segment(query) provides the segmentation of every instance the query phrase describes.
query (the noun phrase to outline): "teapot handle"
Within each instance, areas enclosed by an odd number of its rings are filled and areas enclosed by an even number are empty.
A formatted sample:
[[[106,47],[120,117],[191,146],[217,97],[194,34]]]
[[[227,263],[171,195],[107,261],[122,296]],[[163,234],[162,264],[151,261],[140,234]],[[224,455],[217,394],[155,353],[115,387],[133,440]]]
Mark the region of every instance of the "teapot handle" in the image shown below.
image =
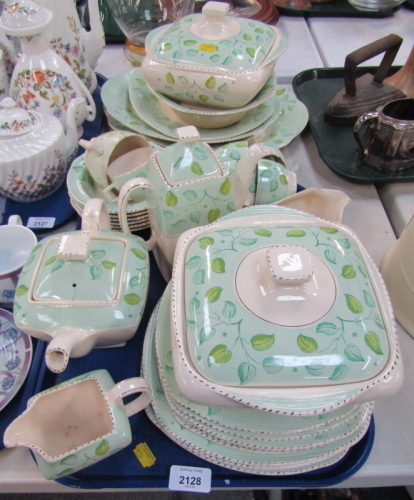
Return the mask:
[[[355,140],[356,140],[361,151],[361,155],[365,155],[364,148],[359,132],[362,125],[367,121],[373,119],[378,119],[379,112],[368,112],[360,116],[355,123],[354,128],[354,134]]]
[[[131,232],[128,224],[126,207],[131,193],[136,190],[138,191],[142,191],[142,198],[148,199],[145,193],[145,190],[153,191],[153,184],[149,179],[142,177],[137,177],[126,182],[122,187],[119,193],[118,200],[118,216],[120,220],[121,228],[123,232],[130,234]],[[152,233],[150,238],[145,241],[148,250],[152,250],[155,245],[155,235]],[[136,198],[134,202],[137,202]]]
[[[140,377],[136,377],[121,381],[106,393],[106,395],[108,402],[111,407],[115,405],[120,400],[132,394],[140,392],[141,395],[125,405],[125,410],[128,417],[129,417],[143,410],[152,400],[152,393],[149,385],[145,379]]]

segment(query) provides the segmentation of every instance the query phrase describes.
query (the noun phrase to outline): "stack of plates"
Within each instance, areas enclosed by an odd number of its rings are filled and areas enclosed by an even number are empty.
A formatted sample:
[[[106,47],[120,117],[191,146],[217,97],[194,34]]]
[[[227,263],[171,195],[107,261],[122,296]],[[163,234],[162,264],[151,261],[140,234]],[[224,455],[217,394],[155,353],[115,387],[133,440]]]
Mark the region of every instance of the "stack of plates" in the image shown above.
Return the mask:
[[[363,437],[370,423],[373,407],[372,402],[342,406],[336,410],[319,415],[299,417],[267,413],[251,408],[220,408],[193,403],[182,396],[176,382],[172,360],[170,321],[171,286],[169,284],[149,323],[145,340],[142,367],[142,373],[151,385],[154,397],[151,406],[147,408],[148,416],[167,436],[192,453],[215,464],[247,473],[266,475],[288,475],[301,473],[328,466],[338,461],[346,454],[350,447]]]
[[[232,125],[214,129],[198,128],[202,140],[211,144],[217,144],[246,139],[252,142],[264,142],[271,143],[280,148],[286,145],[303,130],[308,121],[308,113],[306,107],[298,100],[290,89],[276,85],[274,77],[271,77],[256,98],[258,105],[249,108],[244,116],[238,121]],[[110,79],[104,84],[101,94],[110,127],[114,129],[122,129],[131,130],[145,137],[154,142],[164,145],[176,141],[176,129],[184,125],[165,114],[165,102],[149,88],[143,77],[141,68],[128,70]]]
[[[70,168],[67,177],[67,185],[70,201],[79,216],[82,216],[85,204],[90,198],[101,198],[106,201],[101,190],[95,184],[83,160],[83,154],[75,159]],[[142,202],[127,204],[127,218],[130,230],[133,232],[144,229],[149,227],[149,221],[146,201]],[[116,204],[106,203],[110,218],[111,226],[112,230],[118,231],[122,231],[118,212],[118,208]]]

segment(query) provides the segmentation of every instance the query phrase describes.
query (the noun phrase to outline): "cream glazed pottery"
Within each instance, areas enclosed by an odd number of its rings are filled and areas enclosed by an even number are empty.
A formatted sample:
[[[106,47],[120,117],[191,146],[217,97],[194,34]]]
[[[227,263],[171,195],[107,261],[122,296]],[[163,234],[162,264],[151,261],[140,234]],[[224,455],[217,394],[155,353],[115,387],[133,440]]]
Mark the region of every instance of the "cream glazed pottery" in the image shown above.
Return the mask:
[[[146,38],[146,54],[142,66],[143,75],[151,88],[178,101],[195,103],[217,108],[237,108],[247,105],[263,87],[272,73],[278,58],[286,48],[286,41],[278,29],[258,21],[227,16],[229,5],[221,2],[206,2],[201,14],[191,14],[172,24],[155,29]]]
[[[51,115],[17,108],[15,102],[7,96],[0,103],[0,191],[4,196],[19,202],[33,202],[47,197],[57,190],[65,180],[68,165],[77,150],[78,142],[76,123],[76,114],[79,108],[83,106],[84,102],[82,98],[73,99],[68,106],[66,132],[58,119]]]
[[[46,479],[54,479],[68,475],[93,464],[112,455],[131,443],[132,435],[128,418],[142,410],[150,403],[152,398],[151,390],[145,379],[137,377],[115,383],[107,371],[102,369],[86,373],[62,383],[33,396],[28,402],[27,409],[8,426],[4,435],[5,447],[27,447],[32,451],[41,472]],[[122,399],[136,393],[141,393],[138,397],[124,405]]]
[[[149,249],[153,249],[158,264],[164,276],[169,280],[173,261],[176,242],[179,235],[188,229],[213,222],[219,217],[242,207],[247,197],[250,183],[258,161],[262,158],[274,155],[276,150],[271,148],[257,145],[245,147],[246,143],[233,144],[231,153],[227,150],[232,161],[232,173],[228,172],[219,159],[220,149],[216,154],[208,144],[201,142],[197,129],[191,125],[177,129],[179,140],[176,144],[165,148],[152,155],[148,163],[147,178],[138,178],[128,181],[121,189],[118,200],[118,211],[123,232],[130,232],[126,215],[126,206],[131,195],[147,199],[151,229],[151,237],[147,244]]]
[[[97,82],[96,76],[94,71],[97,61],[103,51],[105,44],[104,32],[99,10],[99,0],[88,0],[87,4],[90,17],[91,30],[88,33],[82,26],[77,11],[75,2],[72,0],[36,0],[36,3],[46,8],[52,12],[54,21],[45,33],[45,36],[48,41],[50,47],[66,61],[91,92],[96,88]]]
[[[82,230],[46,237],[34,248],[23,269],[17,286],[14,307],[14,316],[17,327],[34,337],[50,342],[46,350],[46,364],[53,372],[62,372],[66,367],[70,357],[80,357],[86,355],[96,346],[112,346],[126,341],[133,337],[141,320],[148,290],[149,268],[148,254],[145,243],[140,237],[111,231],[108,212],[102,199],[90,199],[85,206],[82,219]]]
[[[93,121],[96,115],[96,106],[89,90],[72,69],[69,64],[50,48],[43,32],[53,24],[53,16],[51,12],[30,0],[19,0],[5,4],[0,21],[0,27],[6,34],[21,39],[22,53],[16,63],[13,73],[10,86],[10,95],[20,108],[38,111],[47,114],[51,114],[58,118],[64,127],[66,127],[68,109],[70,101],[76,98],[84,98],[84,103],[76,113],[76,121],[79,137],[82,133],[81,126],[84,120]]]
[[[180,392],[190,401],[211,406],[247,405],[264,411],[294,415],[310,415],[323,413],[349,403],[359,403],[390,395],[400,388],[403,377],[402,365],[391,305],[380,274],[356,236],[346,227],[296,210],[273,206],[254,206],[224,217],[211,225],[187,231],[178,239],[172,281],[171,327],[174,368]]]

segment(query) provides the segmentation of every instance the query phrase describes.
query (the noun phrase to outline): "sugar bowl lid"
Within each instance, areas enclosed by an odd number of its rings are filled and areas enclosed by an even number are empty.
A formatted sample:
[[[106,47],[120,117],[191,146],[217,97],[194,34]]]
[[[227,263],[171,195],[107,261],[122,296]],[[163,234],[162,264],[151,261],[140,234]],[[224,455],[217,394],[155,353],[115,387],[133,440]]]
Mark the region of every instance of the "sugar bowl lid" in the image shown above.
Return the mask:
[[[37,113],[18,108],[14,100],[6,96],[0,103],[0,139],[8,139],[24,135],[32,131],[37,126],[39,119]]]
[[[264,207],[265,216],[255,210],[252,216],[230,215],[204,229],[193,230],[192,237],[185,233],[179,243],[176,265],[184,269],[173,274],[173,286],[181,299],[173,302],[173,310],[180,302],[185,311],[180,323],[193,369],[206,380],[241,392],[245,388],[270,391],[280,388],[300,388],[304,391],[321,387],[322,392],[339,385],[345,388],[379,379],[390,367],[395,351],[395,330],[389,302],[378,272],[356,237],[345,227],[290,209],[267,208],[274,214],[268,216]]]
[[[21,37],[33,36],[41,33],[51,25],[53,18],[53,13],[47,9],[30,0],[17,0],[5,3],[2,14],[0,18],[0,27],[6,35]]]
[[[278,33],[276,29],[259,21],[228,16],[229,7],[227,3],[211,1],[205,4],[202,10],[202,14],[192,14],[181,19],[164,31],[158,39],[150,36],[149,43],[145,46],[151,58],[168,63],[178,63],[187,65],[233,71],[244,71],[259,67],[264,62],[275,42]]]

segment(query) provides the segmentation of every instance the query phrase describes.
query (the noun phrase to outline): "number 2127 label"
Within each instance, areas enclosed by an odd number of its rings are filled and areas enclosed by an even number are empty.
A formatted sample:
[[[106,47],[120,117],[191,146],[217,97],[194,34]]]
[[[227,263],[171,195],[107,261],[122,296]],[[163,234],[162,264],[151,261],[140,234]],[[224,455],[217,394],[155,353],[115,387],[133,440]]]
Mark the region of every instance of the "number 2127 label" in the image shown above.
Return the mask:
[[[169,489],[173,491],[188,491],[204,493],[209,493],[211,489],[211,469],[181,466],[172,465],[170,469],[169,482]]]

